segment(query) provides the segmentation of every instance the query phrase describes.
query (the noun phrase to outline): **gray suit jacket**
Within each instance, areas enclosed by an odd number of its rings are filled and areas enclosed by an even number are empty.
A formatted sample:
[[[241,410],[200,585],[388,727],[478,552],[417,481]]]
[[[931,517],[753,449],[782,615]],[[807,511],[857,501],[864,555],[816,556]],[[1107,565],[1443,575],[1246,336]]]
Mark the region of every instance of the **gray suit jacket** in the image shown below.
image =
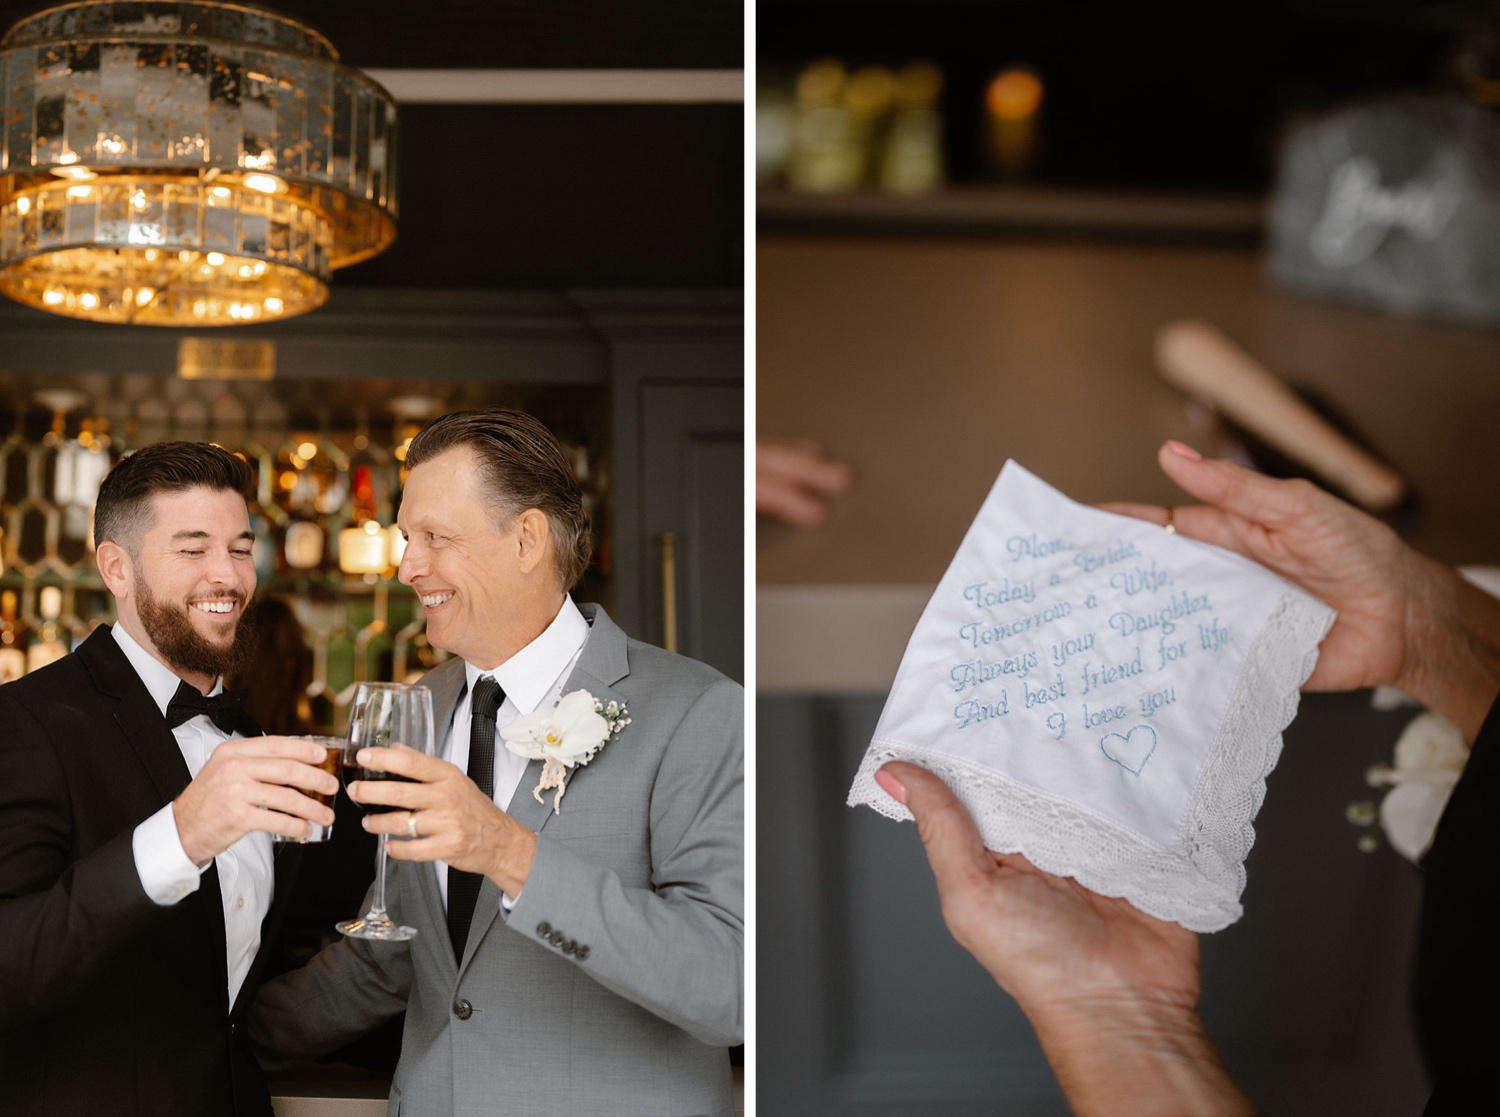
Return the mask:
[[[479,1115],[733,1115],[733,1101],[726,1046],[741,1042],[743,1016],[743,690],[709,667],[630,639],[596,606],[583,605],[593,629],[563,693],[579,689],[627,704],[632,722],[587,765],[572,772],[560,815],[532,797],[542,764],[532,760],[509,806],[509,813],[540,836],[524,892],[507,916],[494,882],[483,882],[463,959],[454,959],[433,865],[391,861],[387,895],[392,917],[420,929],[416,939],[400,945],[341,940],[304,967],[263,986],[251,1017],[251,1040],[268,1070],[289,1066],[334,1049],[405,1009],[403,1049],[390,1100],[390,1117],[475,1117]],[[463,662],[453,659],[428,674],[440,733],[445,739],[464,683]]]

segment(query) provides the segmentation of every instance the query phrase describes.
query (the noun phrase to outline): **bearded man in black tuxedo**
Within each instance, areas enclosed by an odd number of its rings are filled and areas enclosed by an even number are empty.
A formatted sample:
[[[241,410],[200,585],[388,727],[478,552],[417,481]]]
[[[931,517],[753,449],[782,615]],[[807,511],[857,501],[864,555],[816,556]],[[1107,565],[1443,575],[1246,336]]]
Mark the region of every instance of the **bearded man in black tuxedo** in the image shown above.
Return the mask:
[[[333,792],[336,779],[314,766],[324,751],[306,740],[261,736],[222,688],[222,678],[247,652],[241,621],[256,584],[246,498],[254,480],[244,461],[208,444],[177,442],[150,445],[122,460],[104,480],[96,507],[94,535],[99,572],[116,601],[118,622],[95,632],[72,654],[0,689],[0,1113],[29,1116],[200,1114],[271,1117],[265,1078],[244,1043],[240,1019],[253,994],[276,901],[285,899],[293,856],[274,857],[271,834],[305,838],[312,823],[331,824],[334,812],[301,792]]]

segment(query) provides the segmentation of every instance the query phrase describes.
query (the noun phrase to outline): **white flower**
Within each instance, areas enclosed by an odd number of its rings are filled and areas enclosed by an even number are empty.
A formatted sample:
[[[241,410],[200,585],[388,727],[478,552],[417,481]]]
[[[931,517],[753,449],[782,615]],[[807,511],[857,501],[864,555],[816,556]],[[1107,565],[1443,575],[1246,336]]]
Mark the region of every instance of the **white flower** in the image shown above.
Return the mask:
[[[595,710],[595,699],[587,692],[580,689],[562,697],[553,709],[535,711],[516,719],[501,731],[509,751],[529,759],[554,759],[569,767],[579,763],[587,763],[608,738],[610,731],[608,721]]]
[[[584,689],[563,696],[553,709],[536,711],[516,719],[500,731],[507,749],[523,758],[544,760],[544,768],[532,795],[541,803],[543,791],[555,788],[554,813],[560,813],[560,802],[565,792],[569,769],[588,764],[609,739],[630,722],[624,704],[613,701],[606,707]]]
[[[1388,785],[1392,787],[1379,807],[1379,820],[1392,847],[1416,863],[1430,846],[1443,811],[1469,757],[1460,729],[1435,713],[1423,712],[1408,724],[1394,747],[1394,766],[1376,765],[1367,770],[1366,781],[1373,787]],[[1460,567],[1459,574],[1494,597],[1500,597],[1500,567]],[[1392,709],[1404,704],[1416,705],[1415,701],[1388,687],[1378,688],[1373,702],[1376,709]],[[1374,836],[1368,834],[1361,838],[1362,843]]]
[[[1456,725],[1436,714],[1425,713],[1415,718],[1405,729],[1396,743],[1394,753],[1395,765],[1398,770],[1437,770],[1457,773],[1463,769],[1468,755],[1461,732]]]
[[[1374,766],[1366,776],[1371,786],[1394,785],[1379,807],[1379,820],[1392,847],[1415,863],[1429,847],[1446,804],[1469,756],[1459,729],[1441,716],[1424,712],[1409,723],[1394,747],[1394,767]]]

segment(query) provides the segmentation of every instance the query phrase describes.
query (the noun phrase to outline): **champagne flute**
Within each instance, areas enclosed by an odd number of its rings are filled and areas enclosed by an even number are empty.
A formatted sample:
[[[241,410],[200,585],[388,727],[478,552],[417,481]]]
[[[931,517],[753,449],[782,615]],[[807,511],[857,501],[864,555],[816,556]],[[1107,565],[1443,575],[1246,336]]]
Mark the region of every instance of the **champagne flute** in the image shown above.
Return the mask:
[[[434,746],[434,724],[431,692],[427,687],[393,683],[361,682],[357,687],[352,707],[343,764],[346,785],[352,779],[413,781],[395,774],[359,767],[356,754],[363,748],[405,748],[432,755]],[[379,845],[374,895],[370,909],[363,917],[335,924],[338,931],[352,937],[382,941],[405,941],[417,936],[417,929],[392,922],[386,911],[385,883],[388,835],[382,835]],[[383,805],[358,804],[371,814],[398,809]]]

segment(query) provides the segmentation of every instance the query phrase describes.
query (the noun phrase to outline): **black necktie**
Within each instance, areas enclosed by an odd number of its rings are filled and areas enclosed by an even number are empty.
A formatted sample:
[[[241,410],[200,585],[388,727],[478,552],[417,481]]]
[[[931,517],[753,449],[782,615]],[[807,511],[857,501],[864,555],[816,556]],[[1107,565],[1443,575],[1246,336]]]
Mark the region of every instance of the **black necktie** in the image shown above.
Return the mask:
[[[502,688],[492,677],[483,676],[476,683],[472,698],[468,774],[488,799],[494,797],[494,758],[496,731],[496,713],[505,698]],[[460,871],[450,868],[448,874],[448,927],[456,959],[461,963],[479,891],[484,878],[481,874]]]
[[[227,734],[238,732],[245,736],[259,735],[260,730],[241,708],[246,695],[245,691],[224,692],[212,697],[206,697],[197,689],[185,681],[181,681],[166,710],[166,718],[169,728],[174,729],[197,715],[207,715],[221,731]]]

